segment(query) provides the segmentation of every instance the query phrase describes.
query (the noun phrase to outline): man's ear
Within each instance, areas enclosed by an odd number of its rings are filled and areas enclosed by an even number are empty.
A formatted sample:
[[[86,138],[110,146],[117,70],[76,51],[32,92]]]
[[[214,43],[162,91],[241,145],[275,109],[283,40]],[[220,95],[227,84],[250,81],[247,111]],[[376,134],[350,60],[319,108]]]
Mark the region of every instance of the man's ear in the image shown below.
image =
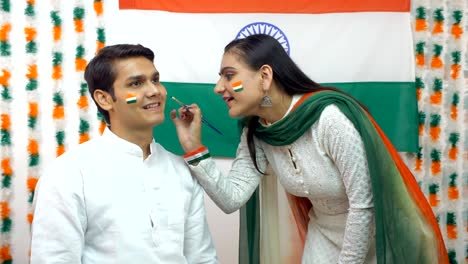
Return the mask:
[[[264,91],[268,91],[269,90],[273,80],[273,71],[270,65],[264,64],[266,65],[261,66],[260,71],[259,69],[262,80],[262,88]]]
[[[93,94],[93,96],[97,104],[103,109],[107,111],[111,110],[113,106],[113,101],[112,97],[109,93],[99,89],[96,89]]]

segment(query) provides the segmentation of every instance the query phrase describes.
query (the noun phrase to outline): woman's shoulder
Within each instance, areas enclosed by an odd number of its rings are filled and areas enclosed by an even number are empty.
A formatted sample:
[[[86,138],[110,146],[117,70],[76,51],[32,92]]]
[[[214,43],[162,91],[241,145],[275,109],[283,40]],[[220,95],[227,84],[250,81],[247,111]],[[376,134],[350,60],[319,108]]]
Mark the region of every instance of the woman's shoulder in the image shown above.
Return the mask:
[[[324,108],[322,112],[318,121],[317,128],[323,133],[328,134],[331,132],[335,134],[346,132],[353,128],[354,126],[347,116],[342,112],[338,106],[334,104],[330,104]]]
[[[323,109],[318,121],[320,123],[331,123],[340,121],[347,120],[347,118],[342,112],[337,105],[333,104],[330,104]]]

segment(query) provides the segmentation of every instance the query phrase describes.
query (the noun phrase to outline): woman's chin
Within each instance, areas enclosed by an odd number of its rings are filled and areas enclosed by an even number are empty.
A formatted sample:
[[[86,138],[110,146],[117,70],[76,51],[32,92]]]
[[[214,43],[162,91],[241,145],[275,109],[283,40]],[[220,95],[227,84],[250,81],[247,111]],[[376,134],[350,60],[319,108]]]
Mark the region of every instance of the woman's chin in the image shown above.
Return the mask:
[[[228,113],[231,118],[237,118],[241,116],[240,113],[232,109],[230,109]]]

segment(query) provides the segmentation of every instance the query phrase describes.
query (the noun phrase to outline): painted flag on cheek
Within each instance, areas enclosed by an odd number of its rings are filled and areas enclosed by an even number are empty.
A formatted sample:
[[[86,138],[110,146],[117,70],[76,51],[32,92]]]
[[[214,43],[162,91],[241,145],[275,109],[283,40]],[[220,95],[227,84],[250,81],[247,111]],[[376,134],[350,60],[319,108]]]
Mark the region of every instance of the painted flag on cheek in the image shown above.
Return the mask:
[[[128,43],[131,39],[152,49],[156,53],[155,62],[159,70],[164,72],[161,80],[170,94],[187,103],[196,103],[201,107],[204,116],[223,131],[231,131],[221,136],[203,127],[203,140],[213,156],[224,156],[231,157],[235,155],[239,139],[236,120],[229,117],[226,105],[220,96],[213,92],[216,83],[224,48],[231,40],[259,33],[267,34],[275,37],[301,69],[315,82],[336,87],[351,94],[365,105],[399,151],[417,151],[418,144],[417,109],[413,47],[410,18],[410,0],[379,1],[359,0],[350,1],[332,0],[317,0],[313,1],[299,0],[262,2],[245,0],[229,1],[202,0],[198,1],[182,0],[119,0],[119,5],[112,3],[118,11],[108,20],[108,43]],[[173,126],[170,120],[155,128],[155,134],[169,150],[183,154]],[[167,112],[178,107],[173,101],[167,108]]]
[[[243,90],[243,86],[241,81],[240,81],[233,83],[232,86],[234,92],[239,92]]]
[[[137,102],[137,96],[133,93],[129,93],[128,95],[127,93],[126,99],[126,103],[128,104],[132,104]]]

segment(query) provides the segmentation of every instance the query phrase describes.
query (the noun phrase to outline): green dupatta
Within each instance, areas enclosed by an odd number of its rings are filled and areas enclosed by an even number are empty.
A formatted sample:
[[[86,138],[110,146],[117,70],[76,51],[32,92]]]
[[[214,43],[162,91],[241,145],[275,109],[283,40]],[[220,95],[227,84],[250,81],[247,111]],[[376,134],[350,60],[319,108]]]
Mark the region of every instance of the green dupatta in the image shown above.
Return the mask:
[[[291,144],[301,136],[317,121],[325,107],[332,104],[337,105],[344,115],[350,120],[361,135],[366,151],[373,192],[376,233],[376,251],[378,263],[448,263],[448,258],[444,243],[436,220],[428,203],[411,173],[399,156],[397,152],[372,118],[356,101],[342,93],[331,91],[323,91],[304,95],[295,106],[294,110],[281,120],[269,127],[258,126],[254,134],[257,138],[271,145],[278,146]],[[258,212],[260,211],[258,189],[240,211],[240,234],[239,263],[246,264],[255,264],[260,263],[259,251],[260,221]],[[293,203],[291,207],[298,206]]]

